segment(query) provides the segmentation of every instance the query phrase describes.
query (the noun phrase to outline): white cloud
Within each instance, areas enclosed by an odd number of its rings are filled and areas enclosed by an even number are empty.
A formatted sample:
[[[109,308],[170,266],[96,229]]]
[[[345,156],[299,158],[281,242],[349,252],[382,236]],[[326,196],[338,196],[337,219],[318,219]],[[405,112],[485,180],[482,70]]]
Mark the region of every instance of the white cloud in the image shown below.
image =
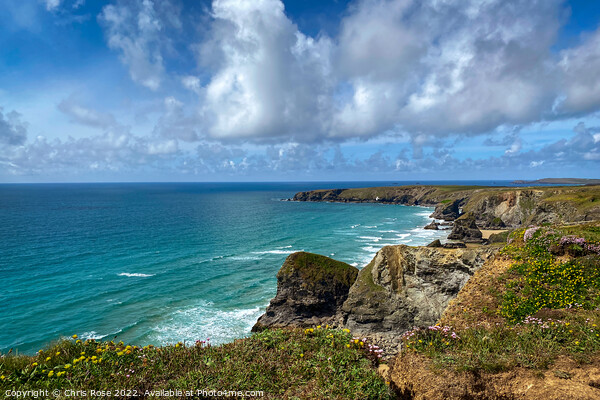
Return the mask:
[[[200,52],[204,62],[219,66],[206,87],[202,113],[207,123],[207,131],[212,137],[224,139],[285,137],[291,140],[295,138],[313,139],[324,131],[322,120],[328,110],[331,84],[328,80],[331,43],[327,38],[315,40],[302,34],[283,12],[283,4],[278,0],[241,1],[229,0],[214,0],[213,5],[213,15],[212,36],[203,45]],[[208,51],[217,48],[218,52]]]
[[[113,115],[109,113],[102,113],[84,106],[79,103],[73,95],[68,98],[61,101],[58,106],[58,109],[62,112],[71,117],[72,122],[103,129],[117,125],[116,121]]]
[[[162,51],[169,46],[167,32],[168,28],[180,29],[180,23],[177,12],[177,8],[171,5],[169,1],[162,1],[155,3],[151,0],[137,0],[133,1],[122,1],[104,7],[98,19],[105,27],[107,40],[109,47],[120,52],[122,62],[128,66],[132,80],[152,90],[157,90],[161,84],[165,70]]]
[[[561,59],[559,65],[563,74],[563,86],[561,90],[564,96],[558,107],[558,110],[567,113],[579,114],[597,111],[600,106],[600,66],[600,28],[594,32],[583,37],[583,42],[578,46],[561,52]]]
[[[44,0],[46,8],[46,10],[50,11],[54,11],[55,10],[60,6],[61,2],[61,0]]]
[[[13,110],[4,115],[2,106],[0,109],[0,144],[5,144],[11,146],[21,145],[25,143],[27,135],[27,124],[21,120],[21,114]]]

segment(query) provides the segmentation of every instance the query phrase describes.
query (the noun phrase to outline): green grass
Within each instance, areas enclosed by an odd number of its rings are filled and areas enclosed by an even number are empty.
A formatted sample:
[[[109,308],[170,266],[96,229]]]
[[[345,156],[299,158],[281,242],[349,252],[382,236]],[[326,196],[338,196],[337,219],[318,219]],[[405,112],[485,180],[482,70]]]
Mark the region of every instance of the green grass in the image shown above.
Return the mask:
[[[346,263],[332,259],[328,257],[312,253],[304,252],[295,252],[287,258],[278,274],[290,274],[295,270],[301,274],[304,280],[313,282],[336,281],[340,282],[347,286],[351,286],[354,282],[358,273],[358,269]]]
[[[506,289],[502,296],[499,313],[509,321],[518,322],[527,316],[532,315],[543,308],[560,309],[572,306],[577,304],[586,309],[594,309],[600,306],[600,254],[586,250],[582,246],[575,244],[561,245],[561,239],[575,230],[584,236],[580,238],[593,245],[598,245],[584,232],[593,231],[591,226],[587,229],[570,229],[545,227],[517,231],[512,234],[514,242],[503,249],[503,253],[516,260],[504,278]],[[577,256],[566,260],[558,256],[565,253]],[[527,236],[528,231],[532,236],[526,242],[522,237]]]
[[[0,394],[10,389],[27,390],[49,389],[100,390],[124,389],[134,391],[142,395],[149,391],[172,390],[215,390],[262,391],[265,399],[389,399],[394,398],[388,386],[376,372],[374,366],[374,352],[366,350],[366,344],[354,343],[349,332],[324,328],[304,330],[266,330],[251,337],[220,346],[211,346],[201,342],[191,346],[180,344],[162,347],[130,347],[123,343],[65,340],[43,350],[34,356],[18,356],[6,355],[0,358]]]
[[[565,189],[544,198],[543,201],[548,203],[559,202],[573,204],[580,212],[591,208],[600,206],[600,186],[592,186],[590,187],[578,187]]]
[[[541,369],[548,368],[561,354],[584,364],[600,358],[600,247],[597,240],[600,228],[597,223],[576,226],[546,227],[518,230],[510,234],[511,243],[503,248],[502,253],[513,260],[513,264],[505,274],[499,278],[500,290],[494,293],[498,301],[497,309],[482,310],[482,318],[456,332],[451,326],[422,328],[407,332],[402,338],[407,350],[424,354],[431,358],[437,368],[453,368],[459,371],[476,371],[497,372],[516,367],[537,368]],[[504,322],[488,325],[485,320],[485,315],[502,316]]]
[[[540,369],[546,369],[561,355],[568,356],[581,363],[591,362],[600,352],[600,339],[599,335],[600,317],[597,312],[574,310],[567,313],[559,319],[539,318],[530,318],[517,325],[502,325],[486,328],[475,326],[456,332],[457,339],[453,339],[449,334],[445,335],[439,331],[426,328],[414,332],[413,336],[403,339],[407,350],[424,354],[431,358],[435,367],[440,370],[450,367],[457,371],[475,371],[498,372],[517,367]]]

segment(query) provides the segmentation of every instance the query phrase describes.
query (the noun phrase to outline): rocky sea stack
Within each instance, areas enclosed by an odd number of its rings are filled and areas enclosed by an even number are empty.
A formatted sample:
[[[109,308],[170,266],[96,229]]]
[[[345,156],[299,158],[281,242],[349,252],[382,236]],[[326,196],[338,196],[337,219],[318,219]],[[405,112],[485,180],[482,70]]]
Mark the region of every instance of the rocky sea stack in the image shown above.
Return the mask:
[[[266,328],[272,328],[293,326],[298,327],[332,323],[338,310],[346,299],[350,288],[356,280],[358,273],[358,269],[348,264],[320,255],[304,252],[290,254],[283,264],[277,275],[277,294],[271,301],[265,312],[258,320],[252,329],[253,332],[260,331]]]
[[[448,239],[455,240],[460,240],[466,243],[478,243],[482,242],[482,233],[479,229],[476,223],[476,218],[471,212],[462,215],[462,216],[455,220],[452,231],[448,237]]]

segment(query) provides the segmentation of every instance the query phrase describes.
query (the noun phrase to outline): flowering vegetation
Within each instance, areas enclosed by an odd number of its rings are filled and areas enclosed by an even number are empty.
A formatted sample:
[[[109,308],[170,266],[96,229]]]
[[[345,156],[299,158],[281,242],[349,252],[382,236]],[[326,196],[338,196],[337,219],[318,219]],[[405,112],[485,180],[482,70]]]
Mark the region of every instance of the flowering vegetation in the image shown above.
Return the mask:
[[[513,232],[509,237],[501,253],[512,260],[512,266],[499,279],[498,283],[488,287],[493,289],[497,309],[482,309],[479,319],[457,330],[450,326],[437,325],[412,329],[402,336],[403,352],[415,352],[428,355],[439,368],[453,367],[458,370],[479,370],[494,372],[516,367],[548,368],[559,355],[567,356],[579,362],[589,362],[598,358],[600,351],[600,276],[600,226],[592,225],[561,227],[531,227]]]
[[[565,235],[560,229],[544,228],[529,228],[523,232],[517,231],[511,236],[516,240],[502,251],[516,261],[506,276],[506,290],[502,297],[500,314],[511,322],[518,322],[544,308],[557,309],[567,308],[577,303],[584,309],[594,309],[600,306],[600,253],[596,251],[600,247],[598,243],[590,242],[585,238],[574,235]],[[522,235],[522,243],[517,239]]]
[[[209,340],[200,340],[191,345],[183,343],[162,347],[147,346],[143,347],[127,345],[121,342],[82,341],[75,336],[46,349],[40,350],[35,356],[21,356],[5,355],[0,358],[0,392],[16,388],[20,390],[39,389],[109,390],[116,388],[140,392],[172,389],[262,391],[266,399],[314,398],[375,399],[393,398],[390,389],[378,375],[373,367],[378,349],[369,346],[368,342],[361,339],[357,345],[349,331],[319,327],[308,330],[269,330],[220,346],[211,346]]]

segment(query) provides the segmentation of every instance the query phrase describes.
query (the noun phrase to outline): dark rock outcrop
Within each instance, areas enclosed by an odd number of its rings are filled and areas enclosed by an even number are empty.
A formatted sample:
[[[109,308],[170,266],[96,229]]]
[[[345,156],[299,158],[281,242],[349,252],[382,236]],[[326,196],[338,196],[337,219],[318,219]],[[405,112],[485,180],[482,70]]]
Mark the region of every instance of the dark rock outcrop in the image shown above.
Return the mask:
[[[432,221],[432,222],[424,227],[424,229],[433,230],[439,230],[439,225],[434,221]]]
[[[433,218],[440,219],[447,221],[452,221],[460,217],[460,204],[465,200],[459,199],[453,201],[442,203],[436,206],[434,213],[429,217]]]
[[[514,228],[533,224],[578,222],[600,220],[600,186],[518,188],[458,186],[397,186],[369,188],[322,190],[296,193],[293,200],[302,201],[366,202],[411,205],[432,206],[436,207],[431,217],[442,220],[450,221],[458,219],[462,212],[472,212],[476,217],[478,226],[485,228],[500,229],[504,227]]]
[[[434,248],[442,248],[443,246],[440,240],[438,238],[427,245],[427,247]]]
[[[488,247],[481,247],[474,249],[449,249],[429,247],[411,247],[404,245],[383,247],[368,266],[361,270],[342,307],[341,319],[345,327],[358,334],[372,335],[374,333],[396,337],[413,326],[434,324],[441,316],[449,301],[455,297],[468,280],[498,249]]]
[[[259,319],[251,331],[258,331],[268,328],[286,327],[291,326],[297,327],[318,325],[332,322],[338,310],[346,299],[350,288],[356,279],[358,273],[358,269],[348,264],[320,255],[303,252],[297,252],[288,256],[277,275],[277,294],[271,301],[264,314]]]
[[[454,223],[452,231],[448,237],[448,239],[453,240],[461,240],[467,243],[478,243],[482,242],[482,233],[477,226],[475,216],[471,213],[466,213],[456,220]]]

